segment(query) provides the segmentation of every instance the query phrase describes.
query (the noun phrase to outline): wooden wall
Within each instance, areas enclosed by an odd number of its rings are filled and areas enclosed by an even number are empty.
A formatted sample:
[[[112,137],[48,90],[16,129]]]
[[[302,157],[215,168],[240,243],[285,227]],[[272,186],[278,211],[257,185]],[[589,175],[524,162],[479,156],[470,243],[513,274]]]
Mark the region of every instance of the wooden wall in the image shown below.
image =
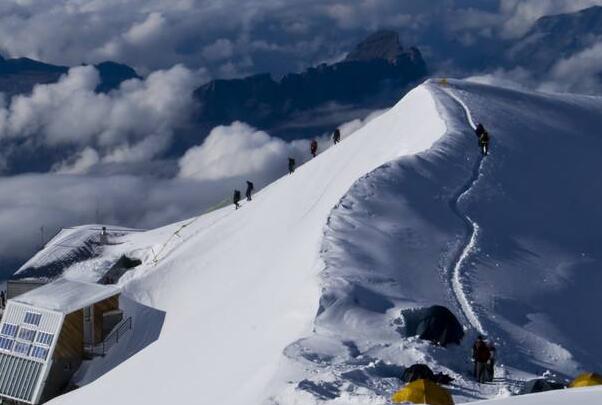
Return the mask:
[[[66,314],[54,353],[54,358],[61,358],[65,359],[78,358],[83,358],[84,350],[83,316],[83,310],[79,310],[67,315]]]
[[[119,309],[119,294],[118,294],[95,304],[94,305],[94,343],[96,344],[102,342],[106,336],[103,336],[103,313],[110,311]]]
[[[79,310],[67,315],[66,314],[58,339],[52,359],[53,359],[52,365],[41,396],[41,402],[45,402],[64,391],[73,375],[80,366],[84,357],[83,310]]]

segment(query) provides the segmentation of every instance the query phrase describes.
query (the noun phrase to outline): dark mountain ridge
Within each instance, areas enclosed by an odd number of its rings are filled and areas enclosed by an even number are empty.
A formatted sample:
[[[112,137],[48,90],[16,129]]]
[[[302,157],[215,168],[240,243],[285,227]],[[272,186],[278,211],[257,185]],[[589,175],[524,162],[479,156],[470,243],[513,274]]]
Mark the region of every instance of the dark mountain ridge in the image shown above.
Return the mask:
[[[0,55],[0,92],[4,93],[9,97],[17,94],[30,93],[36,84],[48,84],[57,82],[62,75],[68,73],[69,67],[49,64],[27,58],[6,59]],[[134,69],[129,66],[109,61],[94,65],[98,69],[100,77],[100,83],[95,90],[98,92],[106,92],[118,88],[123,81],[134,78],[141,78]]]
[[[400,98],[408,87],[427,76],[427,68],[419,50],[413,47],[405,48],[400,44],[398,33],[390,31],[379,31],[358,44],[342,62],[311,67],[300,73],[290,73],[278,81],[273,79],[270,74],[260,74],[240,79],[212,81],[196,90],[194,95],[199,104],[196,121],[208,127],[226,124],[239,120],[283,138],[290,139],[318,135],[320,131],[329,130],[340,122],[320,122],[315,125],[310,121],[296,125],[287,125],[296,117],[313,110],[324,108],[335,109],[353,105],[353,110],[367,110],[388,107]],[[351,111],[349,119],[357,118]],[[332,117],[341,117],[334,113]]]
[[[577,12],[547,16],[539,18],[528,32],[510,48],[507,57],[511,63],[524,67],[535,73],[545,73],[561,59],[570,57],[602,41],[602,6],[594,6]]]

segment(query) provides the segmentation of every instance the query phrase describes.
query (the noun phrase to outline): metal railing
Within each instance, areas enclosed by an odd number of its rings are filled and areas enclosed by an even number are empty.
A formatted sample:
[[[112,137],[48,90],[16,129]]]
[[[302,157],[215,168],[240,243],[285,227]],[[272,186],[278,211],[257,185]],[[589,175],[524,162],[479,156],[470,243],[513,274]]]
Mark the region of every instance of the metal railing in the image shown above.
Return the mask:
[[[118,344],[120,339],[132,329],[132,319],[133,318],[129,317],[121,322],[102,342],[98,344],[93,347],[90,354],[100,356],[105,356],[110,349],[117,344]]]

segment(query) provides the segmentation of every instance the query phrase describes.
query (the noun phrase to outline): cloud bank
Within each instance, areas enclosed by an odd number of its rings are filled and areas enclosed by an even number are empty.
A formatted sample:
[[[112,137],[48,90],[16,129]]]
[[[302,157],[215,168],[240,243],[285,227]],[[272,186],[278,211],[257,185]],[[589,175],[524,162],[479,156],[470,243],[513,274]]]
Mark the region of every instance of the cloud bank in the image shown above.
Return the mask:
[[[101,162],[138,162],[153,159],[167,150],[171,143],[173,133],[187,122],[193,107],[192,94],[199,80],[198,75],[181,65],[177,65],[167,70],[153,72],[143,80],[134,79],[124,82],[119,89],[106,94],[100,94],[93,92],[100,80],[97,70],[91,66],[74,67],[56,83],[36,86],[31,94],[14,96],[9,105],[0,106],[0,142],[7,144],[19,144],[35,153],[40,149],[61,150],[54,157],[66,159],[55,163],[55,170],[67,173],[82,172],[94,164]],[[9,148],[0,153],[6,163],[11,159],[5,153],[14,153],[14,149]]]
[[[62,227],[96,222],[149,229],[201,214],[217,204],[228,204],[235,188],[244,189],[246,179],[253,181],[258,189],[287,174],[287,157],[294,156],[299,165],[310,159],[309,140],[288,143],[240,122],[236,122],[229,126],[221,126],[214,129],[201,146],[191,148],[177,163],[180,173],[170,179],[147,175],[119,175],[71,174],[85,172],[102,158],[92,148],[85,148],[73,164],[61,167],[54,173],[22,175],[0,178],[0,234],[5,236],[0,247],[0,258],[22,260],[28,259],[39,245],[41,226],[50,234]],[[377,112],[362,120],[355,120],[340,126],[343,139],[383,112]],[[321,152],[331,146],[330,134],[325,134],[318,138]]]
[[[212,75],[226,77],[264,71],[286,72],[338,57],[368,32],[382,28],[397,29],[409,43],[417,43],[425,48],[435,48],[432,57],[450,47],[472,45],[478,38],[489,37],[511,38],[522,35],[537,18],[550,14],[575,11],[594,5],[602,5],[602,0],[542,0],[532,1],[510,0],[439,0],[435,2],[420,0],[344,0],[289,0],[285,2],[269,0],[224,0],[217,2],[210,0],[39,0],[35,1],[5,0],[0,3],[0,52],[10,56],[25,56],[71,66],[83,63],[95,63],[109,59],[130,64],[145,73],[182,63],[195,69],[207,67]]]

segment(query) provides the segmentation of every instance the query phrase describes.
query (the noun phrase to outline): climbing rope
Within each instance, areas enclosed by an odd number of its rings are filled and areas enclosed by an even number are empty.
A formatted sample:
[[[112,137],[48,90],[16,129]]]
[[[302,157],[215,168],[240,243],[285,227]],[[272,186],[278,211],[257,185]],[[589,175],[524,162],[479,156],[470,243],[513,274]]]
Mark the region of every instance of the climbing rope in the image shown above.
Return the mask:
[[[153,264],[156,266],[162,258],[162,254],[171,241],[177,238],[182,239],[182,243],[186,241],[179,233],[193,224],[204,215],[222,208],[229,204],[229,200],[226,198],[206,210],[200,215],[193,218],[189,221],[179,227],[161,246],[156,254],[151,247],[151,251],[153,254]]]

